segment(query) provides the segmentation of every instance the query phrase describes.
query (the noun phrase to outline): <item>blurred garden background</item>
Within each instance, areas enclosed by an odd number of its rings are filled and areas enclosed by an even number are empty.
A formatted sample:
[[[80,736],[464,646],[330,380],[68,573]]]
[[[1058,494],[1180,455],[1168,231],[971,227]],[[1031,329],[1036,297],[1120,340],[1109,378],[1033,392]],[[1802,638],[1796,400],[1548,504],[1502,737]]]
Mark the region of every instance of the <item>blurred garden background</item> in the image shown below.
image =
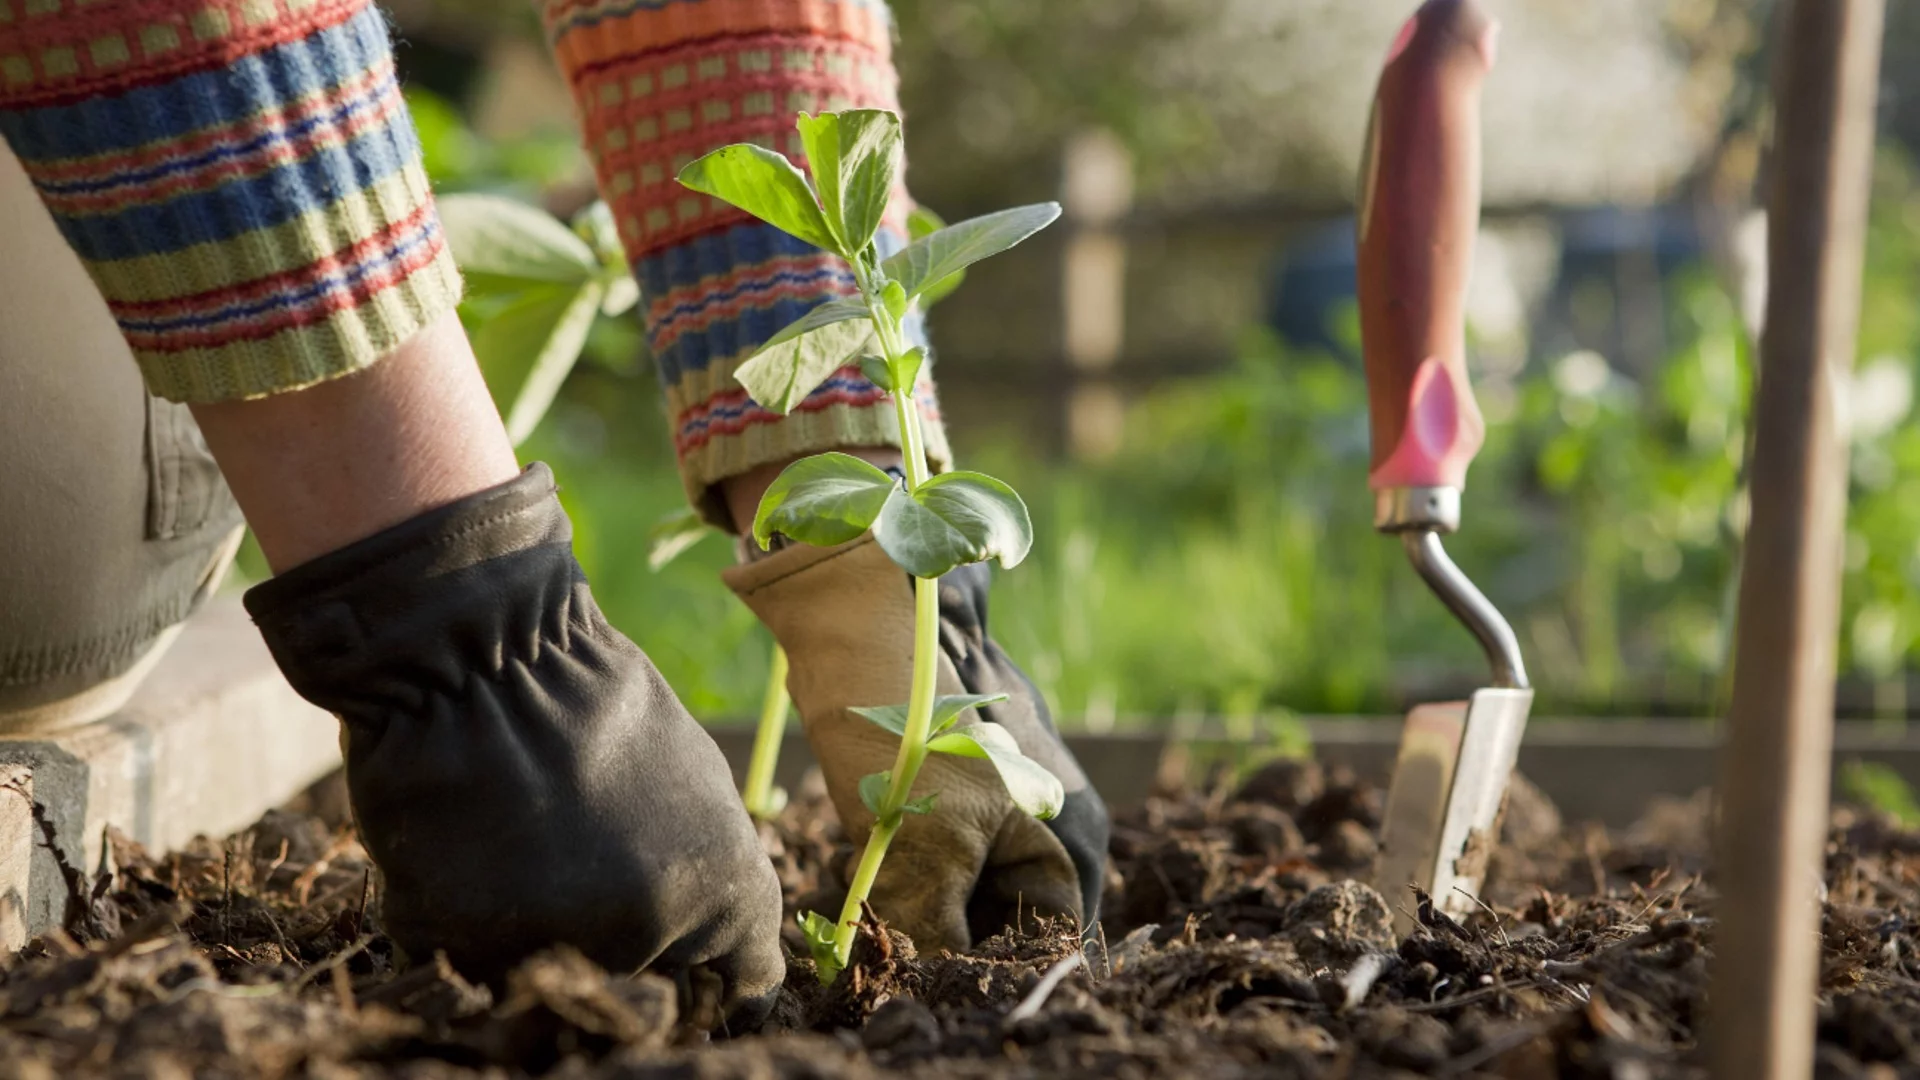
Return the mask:
[[[1372,80],[1408,0],[895,0],[911,184],[917,199],[950,220],[1017,203],[1061,198],[1065,221],[980,272],[930,317],[946,414],[959,457],[1016,485],[1032,506],[1038,540],[1029,562],[996,578],[993,628],[1068,724],[1097,730],[1177,717],[1250,722],[1287,711],[1387,713],[1485,681],[1478,650],[1407,568],[1399,545],[1370,530],[1365,407],[1353,300],[1352,191]],[[1471,356],[1490,441],[1472,470],[1453,556],[1515,623],[1547,715],[1713,716],[1722,696],[1745,504],[1743,464],[1764,242],[1769,2],[1754,0],[1485,0],[1503,24],[1500,63],[1488,86],[1485,215],[1471,306]],[[664,416],[635,311],[593,322],[585,351],[521,453],[553,463],[577,526],[579,554],[610,617],[650,653],[697,716],[750,716],[762,691],[770,640],[717,580],[732,543],[710,537],[656,572],[648,566],[649,530],[682,505]],[[1905,717],[1920,634],[1920,429],[1911,418],[1920,330],[1920,5],[1891,7],[1864,317],[1850,406],[1853,455],[1844,593],[1841,714]],[[570,218],[594,198],[565,94],[520,0],[403,0],[391,4],[408,92],[439,190],[502,192]],[[527,319],[565,299],[480,289],[465,311],[491,379],[525,362]]]

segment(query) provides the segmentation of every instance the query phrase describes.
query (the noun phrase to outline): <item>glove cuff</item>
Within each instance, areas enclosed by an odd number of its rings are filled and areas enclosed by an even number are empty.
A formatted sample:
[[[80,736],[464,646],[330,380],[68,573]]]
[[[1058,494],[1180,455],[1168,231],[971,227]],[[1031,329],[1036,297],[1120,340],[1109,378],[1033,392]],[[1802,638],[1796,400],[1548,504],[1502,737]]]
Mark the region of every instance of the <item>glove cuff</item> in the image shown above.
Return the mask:
[[[600,621],[571,550],[571,529],[549,468],[535,462],[513,480],[421,515],[291,570],[249,590],[243,600],[285,676],[301,696],[337,714],[354,717],[393,708],[417,710],[422,690],[454,695],[474,675],[498,679],[510,665],[530,663],[544,647],[567,649],[570,631]]]

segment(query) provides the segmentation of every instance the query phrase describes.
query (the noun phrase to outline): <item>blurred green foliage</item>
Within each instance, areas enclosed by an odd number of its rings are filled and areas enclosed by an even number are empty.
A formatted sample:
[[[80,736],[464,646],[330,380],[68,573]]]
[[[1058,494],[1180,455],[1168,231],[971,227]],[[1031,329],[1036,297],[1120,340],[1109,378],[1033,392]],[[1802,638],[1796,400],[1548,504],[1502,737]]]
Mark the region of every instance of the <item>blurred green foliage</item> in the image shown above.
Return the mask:
[[[1920,826],[1920,801],[1899,772],[1886,764],[1854,760],[1841,764],[1838,776],[1839,798],[1889,816],[1903,826],[1910,828]]]

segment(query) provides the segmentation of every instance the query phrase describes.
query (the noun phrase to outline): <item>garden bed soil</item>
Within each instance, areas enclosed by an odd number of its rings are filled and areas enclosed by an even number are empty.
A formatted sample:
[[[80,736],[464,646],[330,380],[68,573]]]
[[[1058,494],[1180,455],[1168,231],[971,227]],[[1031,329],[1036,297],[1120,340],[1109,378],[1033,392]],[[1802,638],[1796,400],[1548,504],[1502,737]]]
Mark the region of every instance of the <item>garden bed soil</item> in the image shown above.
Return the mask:
[[[1631,830],[1567,826],[1538,794],[1519,788],[1477,914],[1458,923],[1432,916],[1405,939],[1395,938],[1389,904],[1419,911],[1412,893],[1383,897],[1367,886],[1381,793],[1307,763],[1275,763],[1245,780],[1155,798],[1116,821],[1103,932],[1082,956],[1073,928],[1052,924],[988,941],[967,956],[920,956],[904,937],[869,927],[843,980],[824,991],[799,959],[763,1032],[710,1040],[695,1028],[709,1009],[698,982],[614,977],[566,950],[531,958],[500,988],[474,986],[438,959],[404,967],[377,925],[377,882],[349,827],[318,811],[330,798],[269,814],[246,833],[157,858],[116,837],[101,869],[67,868],[73,891],[68,929],[36,940],[0,973],[0,1076],[274,1076],[806,1078],[877,1077],[1364,1077],[1702,1077],[1700,1041],[1715,896],[1705,872],[1705,801],[1658,804]],[[1826,867],[1819,1075],[1885,1078],[1920,1075],[1919,837],[1867,812],[1836,810]],[[829,909],[851,853],[818,796],[805,793],[763,835],[794,909]],[[1039,985],[1064,964],[1069,968],[1047,994]]]

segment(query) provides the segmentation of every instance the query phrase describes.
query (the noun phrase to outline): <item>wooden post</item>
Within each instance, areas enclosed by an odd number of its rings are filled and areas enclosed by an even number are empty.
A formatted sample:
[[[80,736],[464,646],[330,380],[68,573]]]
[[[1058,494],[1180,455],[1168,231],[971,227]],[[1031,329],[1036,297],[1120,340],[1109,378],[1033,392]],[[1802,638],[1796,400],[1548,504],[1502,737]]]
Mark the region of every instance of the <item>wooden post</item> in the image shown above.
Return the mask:
[[[1067,447],[1076,459],[1099,460],[1118,451],[1123,437],[1123,403],[1109,376],[1124,347],[1126,245],[1116,228],[1132,206],[1133,174],[1131,154],[1110,131],[1095,129],[1076,134],[1067,143],[1063,165],[1063,202],[1069,230],[1062,264],[1063,342],[1070,380],[1066,409]]]
[[[1769,203],[1768,292],[1760,355],[1750,517],[1740,584],[1733,695],[1722,750],[1718,838],[1719,916],[1710,1002],[1713,1075],[1720,1080],[1795,1080],[1812,1075],[1820,921],[1819,888],[1827,823],[1847,448],[1841,398],[1855,350],[1884,0],[1791,0],[1779,29],[1775,75],[1776,131]]]

